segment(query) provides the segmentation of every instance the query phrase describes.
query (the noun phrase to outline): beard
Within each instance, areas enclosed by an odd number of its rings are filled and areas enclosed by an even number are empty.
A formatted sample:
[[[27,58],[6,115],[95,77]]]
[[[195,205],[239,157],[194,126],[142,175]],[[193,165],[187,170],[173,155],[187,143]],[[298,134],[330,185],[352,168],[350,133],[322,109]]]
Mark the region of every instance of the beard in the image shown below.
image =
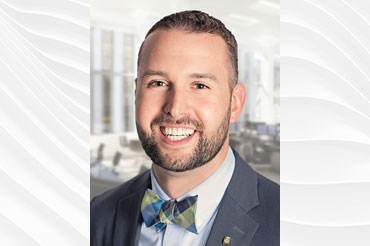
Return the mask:
[[[151,124],[151,132],[146,132],[136,121],[138,135],[144,150],[153,162],[155,164],[169,171],[180,172],[188,171],[200,167],[209,162],[217,155],[223,146],[228,135],[231,107],[229,106],[228,110],[219,126],[217,127],[215,131],[209,133],[205,133],[202,123],[196,120],[188,118],[188,117],[176,120],[166,115],[160,115],[153,120]],[[196,130],[199,134],[199,140],[192,153],[188,154],[188,156],[181,156],[177,157],[172,155],[166,154],[161,151],[158,141],[159,137],[155,128],[164,123],[171,124],[188,124],[195,126]]]

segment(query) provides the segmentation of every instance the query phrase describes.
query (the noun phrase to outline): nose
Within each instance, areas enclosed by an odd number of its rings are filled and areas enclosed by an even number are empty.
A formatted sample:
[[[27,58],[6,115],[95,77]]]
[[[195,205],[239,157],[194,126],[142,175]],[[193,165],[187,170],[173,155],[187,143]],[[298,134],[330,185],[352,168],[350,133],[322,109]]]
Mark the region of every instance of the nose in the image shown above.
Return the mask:
[[[169,115],[173,117],[175,120],[180,119],[188,115],[189,111],[188,105],[185,92],[179,88],[172,87],[168,92],[166,100],[166,102],[163,109],[164,113]]]

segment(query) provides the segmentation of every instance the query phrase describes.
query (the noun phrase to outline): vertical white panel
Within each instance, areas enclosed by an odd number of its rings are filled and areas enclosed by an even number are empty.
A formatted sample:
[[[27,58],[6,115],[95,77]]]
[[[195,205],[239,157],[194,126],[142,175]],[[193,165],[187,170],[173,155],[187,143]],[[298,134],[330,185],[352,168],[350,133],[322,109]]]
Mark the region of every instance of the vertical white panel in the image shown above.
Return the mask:
[[[123,33],[119,31],[114,31],[113,34],[113,72],[117,73],[123,71],[123,53],[124,44]]]
[[[93,75],[93,82],[92,80],[94,90],[93,91],[92,98],[92,102],[94,109],[93,117],[94,125],[94,132],[91,133],[94,134],[99,134],[103,132],[104,125],[103,124],[103,82],[102,75],[100,74],[95,74],[97,75]]]
[[[266,122],[266,123],[270,124],[274,123],[274,119],[273,88],[273,67],[274,69],[273,60],[269,57],[263,57],[263,59],[261,59],[261,76],[262,92],[261,90],[263,100],[262,101],[262,105],[261,116],[260,121]]]
[[[102,31],[100,28],[96,28],[95,26],[93,33],[93,48],[92,52],[93,58],[93,66],[92,66],[94,70],[99,71],[102,69]]]
[[[130,104],[129,111],[130,109],[129,115],[130,113],[129,124],[130,124],[128,129],[132,132],[136,132],[136,128],[135,109],[135,78],[134,76],[130,76],[130,82],[129,80],[130,88],[130,95],[131,95],[130,100]],[[134,74],[136,73],[136,67],[137,60],[136,62],[137,54],[139,53],[134,53],[133,56],[136,59],[132,59],[132,66],[134,69],[135,70],[131,72]],[[135,35],[132,35],[131,37],[132,41],[131,41],[134,47],[133,49],[134,51],[136,50],[135,45],[136,41],[135,39]]]
[[[134,132],[136,132],[136,126],[135,109],[135,84],[134,79],[132,76],[130,82],[129,80],[130,86],[130,95],[132,95],[130,98],[130,105],[129,110],[130,110],[129,114],[130,114],[129,122],[130,126],[129,127],[129,131]]]
[[[87,1],[11,0],[1,0],[0,5],[0,153],[1,158],[0,173],[0,192],[1,196],[0,209],[0,245],[89,245],[89,110],[89,73],[90,67],[89,34],[89,5]]]
[[[92,78],[93,87],[91,99],[92,100],[93,110],[92,119],[94,127],[92,134],[98,134],[103,132],[103,85],[102,74],[93,74],[93,80]],[[93,45],[92,49],[93,63],[92,65],[93,71],[101,71],[102,67],[102,31],[98,28],[94,28],[92,36],[93,40],[92,41]]]
[[[245,67],[245,69],[247,73],[246,76],[247,83],[246,92],[247,97],[246,98],[246,102],[245,106],[247,109],[247,113],[248,111],[250,121],[256,121],[255,116],[255,109],[254,105],[256,94],[256,89],[254,85],[255,84],[252,77],[252,72],[253,54],[249,52],[245,54],[246,69]]]
[[[123,105],[123,80],[122,76],[115,76],[112,78],[111,95],[111,106],[112,128],[112,132],[119,132],[123,131],[124,126],[123,119],[124,110]]]
[[[121,132],[124,126],[123,123],[123,115],[124,111],[123,106],[123,81],[122,76],[118,76],[114,74],[121,73],[123,70],[123,46],[124,48],[123,33],[115,30],[113,38],[113,74],[111,90],[111,106],[112,128],[112,132]]]
[[[281,178],[281,245],[345,246],[349,245],[366,246],[370,244],[370,99],[370,49],[369,45],[370,35],[370,5],[368,1],[356,0],[349,1],[325,0],[282,0],[281,31],[281,123],[282,127],[281,136],[282,155]]]

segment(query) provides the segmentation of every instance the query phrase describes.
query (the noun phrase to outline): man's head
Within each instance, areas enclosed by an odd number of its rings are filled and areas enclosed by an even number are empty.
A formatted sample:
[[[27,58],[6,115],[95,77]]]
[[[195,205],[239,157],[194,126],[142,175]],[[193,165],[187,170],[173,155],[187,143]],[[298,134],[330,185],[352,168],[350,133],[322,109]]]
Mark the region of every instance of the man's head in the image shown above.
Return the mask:
[[[232,37],[234,50],[236,53],[236,42],[232,35],[221,22],[199,11],[187,11],[166,17],[153,26],[142,45],[139,55],[138,70],[138,76],[136,82],[136,123],[139,136],[145,151],[155,164],[168,170],[180,172],[194,169],[211,161],[221,152],[227,151],[228,145],[228,127],[230,122],[236,121],[240,114],[245,100],[245,89],[240,83],[235,85],[237,69],[233,64],[229,43],[225,40],[224,36]]]
[[[225,26],[221,21],[203,12],[194,10],[192,11],[185,11],[169,15],[163,18],[154,25],[152,27],[147,33],[145,38],[147,38],[150,34],[159,29],[166,30],[180,30],[185,32],[194,33],[205,33],[214,34],[220,36],[225,42],[227,46],[228,53],[230,61],[229,65],[231,70],[229,84],[230,82],[230,90],[237,83],[238,73],[238,50],[237,43],[234,36]],[[139,52],[138,61],[138,67],[139,67],[141,55],[142,46],[144,45],[145,41],[141,45]]]

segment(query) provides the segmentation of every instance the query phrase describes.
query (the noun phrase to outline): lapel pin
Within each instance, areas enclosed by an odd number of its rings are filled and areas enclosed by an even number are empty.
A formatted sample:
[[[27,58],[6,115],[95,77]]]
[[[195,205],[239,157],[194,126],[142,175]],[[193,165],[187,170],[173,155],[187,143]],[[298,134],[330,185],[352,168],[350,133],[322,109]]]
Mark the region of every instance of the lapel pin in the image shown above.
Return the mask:
[[[231,240],[231,237],[229,236],[225,236],[223,240],[223,245],[229,245]]]

